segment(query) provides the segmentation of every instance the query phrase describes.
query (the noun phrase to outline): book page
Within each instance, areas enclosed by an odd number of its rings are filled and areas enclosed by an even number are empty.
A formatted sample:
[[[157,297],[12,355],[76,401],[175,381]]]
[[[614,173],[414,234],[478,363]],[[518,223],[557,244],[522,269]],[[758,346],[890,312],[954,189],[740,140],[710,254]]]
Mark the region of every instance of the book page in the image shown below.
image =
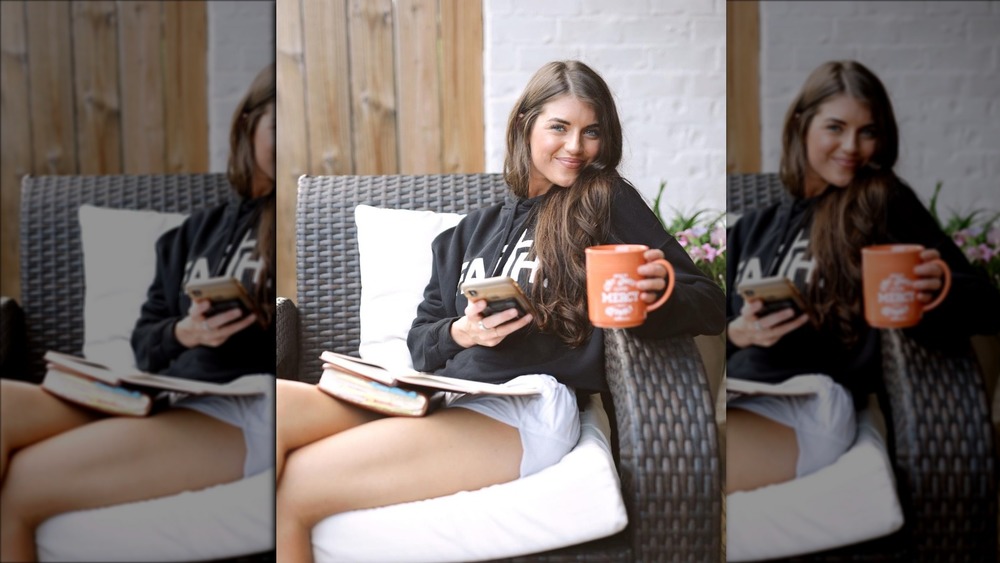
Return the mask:
[[[324,369],[338,369],[377,381],[386,385],[395,385],[399,383],[448,391],[475,394],[488,394],[518,396],[538,394],[540,390],[530,385],[505,386],[412,371],[400,373],[391,373],[376,363],[326,351],[319,357],[325,362]]]
[[[781,383],[768,383],[742,379],[726,378],[727,399],[731,399],[739,396],[752,395],[794,396],[815,394],[819,392],[824,385],[821,379],[814,375],[803,375],[793,377]]]

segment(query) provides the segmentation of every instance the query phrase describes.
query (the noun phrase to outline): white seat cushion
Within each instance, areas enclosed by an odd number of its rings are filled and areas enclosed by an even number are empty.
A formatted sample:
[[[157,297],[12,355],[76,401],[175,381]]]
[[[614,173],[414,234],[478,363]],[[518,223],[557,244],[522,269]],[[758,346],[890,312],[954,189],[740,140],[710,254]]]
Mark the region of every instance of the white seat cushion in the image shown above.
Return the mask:
[[[579,444],[558,463],[530,476],[508,483],[439,498],[341,514],[325,519],[313,529],[314,554],[316,562],[417,562],[478,561],[545,551],[605,537],[623,530],[627,524],[627,517],[610,448],[608,418],[597,396],[582,414],[582,432]]]
[[[63,514],[45,521],[35,533],[40,561],[187,561],[206,560],[274,550],[274,516],[273,512],[274,472],[269,470],[235,482],[161,498]]]
[[[731,494],[727,498],[727,560],[732,561],[754,561],[810,553],[865,541],[890,534],[902,527],[904,518],[897,496],[894,475],[886,449],[884,420],[874,404],[858,414],[858,437],[855,443],[834,463],[814,473],[795,480],[750,491]]]

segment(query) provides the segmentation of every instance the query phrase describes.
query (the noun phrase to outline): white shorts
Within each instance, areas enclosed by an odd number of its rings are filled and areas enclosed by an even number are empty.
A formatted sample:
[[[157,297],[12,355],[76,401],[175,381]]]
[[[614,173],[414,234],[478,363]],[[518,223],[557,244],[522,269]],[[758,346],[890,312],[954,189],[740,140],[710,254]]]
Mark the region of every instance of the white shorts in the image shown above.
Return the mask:
[[[523,375],[512,380],[508,384],[516,382],[531,382],[544,390],[541,394],[526,396],[473,395],[454,393],[446,393],[443,408],[465,408],[479,413],[518,429],[522,444],[523,452],[520,468],[520,476],[525,477],[556,463],[576,445],[580,436],[579,412],[575,395],[572,390],[548,375]]]
[[[818,374],[813,376],[819,384],[817,394],[792,396],[752,395],[740,397],[728,402],[727,408],[739,408],[759,415],[795,430],[799,453],[795,476],[801,477],[833,463],[855,442],[857,429],[853,399],[846,389],[832,380],[829,376]]]
[[[275,408],[274,385],[270,385],[264,394],[248,396],[214,396],[210,395],[196,396],[183,395],[172,403],[173,407],[190,409],[237,427],[242,430],[246,447],[246,455],[243,474],[245,478],[274,467],[275,453]],[[275,378],[271,375],[266,374],[260,377]]]

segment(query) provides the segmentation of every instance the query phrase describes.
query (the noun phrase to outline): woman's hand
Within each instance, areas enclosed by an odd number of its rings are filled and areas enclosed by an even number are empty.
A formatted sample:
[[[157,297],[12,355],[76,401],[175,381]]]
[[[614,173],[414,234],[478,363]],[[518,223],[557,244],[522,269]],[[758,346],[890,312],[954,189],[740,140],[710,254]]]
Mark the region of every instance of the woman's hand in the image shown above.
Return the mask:
[[[647,263],[639,267],[637,271],[639,275],[644,276],[645,279],[637,281],[637,286],[642,292],[640,297],[645,303],[650,304],[654,303],[660,296],[660,292],[664,291],[667,286],[666,277],[668,273],[665,267],[661,264],[651,264],[650,262],[665,258],[661,249],[650,249],[645,252],[643,256]]]
[[[926,249],[921,252],[920,257],[923,263],[914,267],[913,274],[919,278],[914,282],[914,286],[918,291],[917,296],[917,300],[924,304],[931,302],[935,297],[937,292],[943,287],[943,281],[944,273],[939,264],[929,262],[940,258],[940,253],[935,249]]]
[[[758,318],[757,313],[763,306],[763,301],[759,299],[750,299],[745,301],[741,311],[741,315],[729,323],[727,334],[730,341],[738,347],[743,348],[752,345],[767,347],[772,346],[786,334],[797,329],[808,322],[808,316],[804,313],[794,319],[794,309],[788,308]]]
[[[224,343],[230,336],[246,328],[256,320],[255,314],[244,315],[238,307],[206,318],[203,314],[211,307],[211,302],[206,299],[195,299],[188,310],[188,315],[175,324],[175,336],[180,343],[189,349],[198,346],[217,347]]]
[[[460,318],[451,325],[451,336],[463,349],[476,345],[491,347],[496,346],[510,334],[526,326],[532,322],[533,318],[530,313],[516,320],[517,310],[513,308],[485,317],[481,314],[487,305],[485,300],[469,301],[465,311],[465,316]]]

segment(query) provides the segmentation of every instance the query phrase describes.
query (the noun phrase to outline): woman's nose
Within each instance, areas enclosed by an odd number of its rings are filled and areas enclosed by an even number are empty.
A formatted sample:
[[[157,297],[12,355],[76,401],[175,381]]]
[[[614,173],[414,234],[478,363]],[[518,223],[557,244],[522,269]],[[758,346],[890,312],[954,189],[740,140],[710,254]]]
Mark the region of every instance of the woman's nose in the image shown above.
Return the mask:
[[[567,140],[564,147],[569,153],[576,154],[582,151],[582,143],[578,135],[570,135]]]

